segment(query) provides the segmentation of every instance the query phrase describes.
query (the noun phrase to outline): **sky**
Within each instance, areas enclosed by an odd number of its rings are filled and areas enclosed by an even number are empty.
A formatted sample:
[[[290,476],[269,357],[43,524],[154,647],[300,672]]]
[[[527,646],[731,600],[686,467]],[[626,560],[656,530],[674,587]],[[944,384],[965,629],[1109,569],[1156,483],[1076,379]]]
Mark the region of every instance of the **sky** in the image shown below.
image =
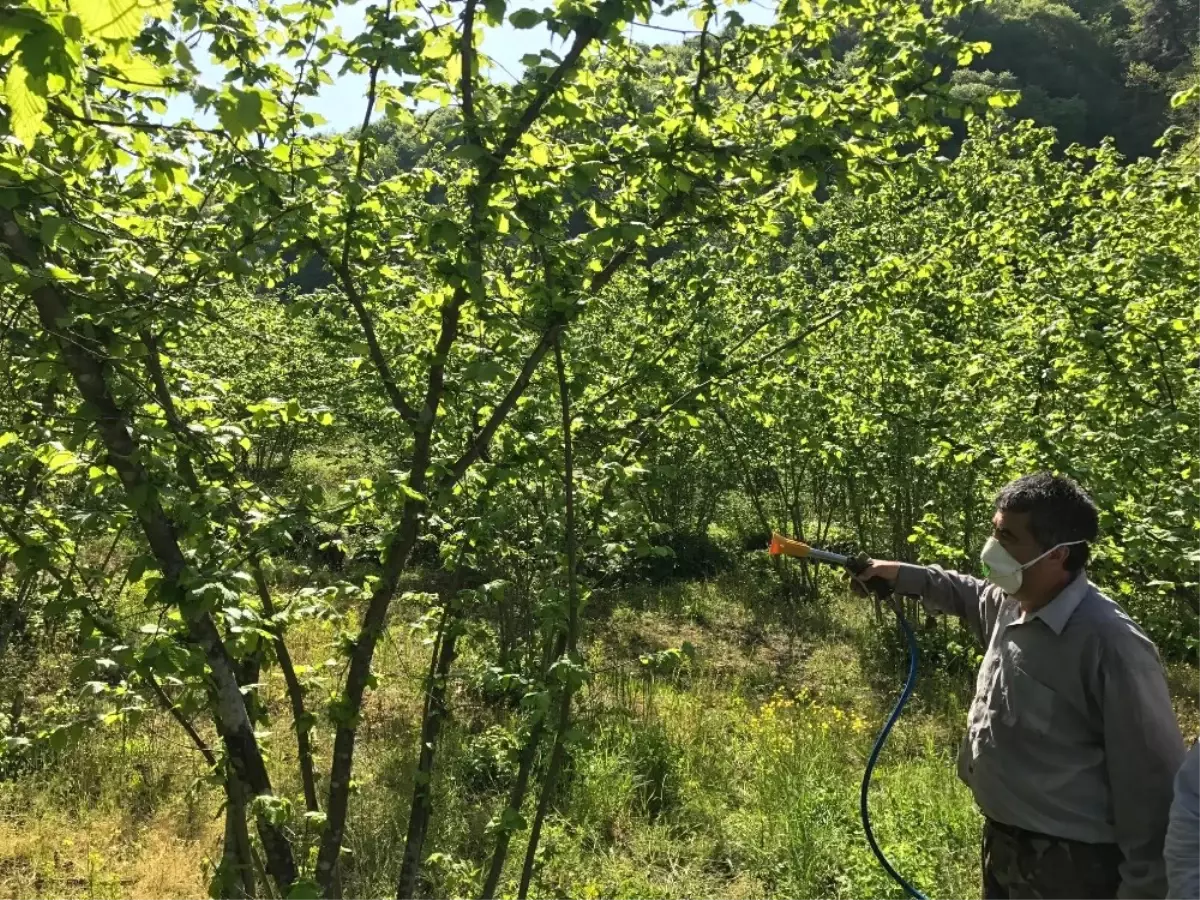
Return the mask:
[[[495,60],[496,66],[489,74],[500,81],[519,78],[524,68],[520,60],[524,55],[537,53],[543,49],[559,50],[563,42],[542,26],[532,29],[516,29],[506,21],[502,26],[485,28],[480,50]],[[322,129],[341,131],[361,124],[365,101],[367,78],[359,73],[339,76],[304,107],[326,119]],[[648,24],[632,23],[628,33],[641,43],[677,43],[687,35],[669,29],[695,30],[685,9],[667,16],[656,14]],[[772,0],[735,0],[724,9],[736,9],[748,24],[767,24],[775,18]],[[364,29],[366,3],[342,4],[335,13],[332,24],[341,27],[344,35],[353,37]],[[211,115],[195,116],[189,99],[176,97],[169,103],[166,119],[171,122],[192,114],[204,126],[215,124]],[[194,56],[204,82],[215,86],[223,79],[224,69],[208,60],[206,52],[196,51]],[[510,11],[519,7],[512,2]]]

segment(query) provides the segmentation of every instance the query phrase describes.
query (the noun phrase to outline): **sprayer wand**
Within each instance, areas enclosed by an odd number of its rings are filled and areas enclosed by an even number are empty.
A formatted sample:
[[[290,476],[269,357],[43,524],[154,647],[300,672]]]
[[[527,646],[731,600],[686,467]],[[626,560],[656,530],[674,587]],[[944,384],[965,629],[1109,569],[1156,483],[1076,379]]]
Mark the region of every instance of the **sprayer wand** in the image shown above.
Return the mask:
[[[854,580],[881,599],[886,600],[894,611],[909,648],[909,670],[902,692],[888,719],[876,739],[865,770],[860,792],[860,815],[866,837],[875,856],[887,873],[915,900],[928,900],[923,894],[894,869],[875,840],[871,824],[868,803],[869,790],[874,769],[887,738],[911,696],[915,686],[919,660],[919,649],[914,633],[893,593],[892,587],[885,579],[875,576],[863,581],[859,576],[871,565],[871,560],[864,552],[852,557],[812,547],[802,542],[773,533],[769,549],[770,555],[784,555],[837,565],[846,569]]]

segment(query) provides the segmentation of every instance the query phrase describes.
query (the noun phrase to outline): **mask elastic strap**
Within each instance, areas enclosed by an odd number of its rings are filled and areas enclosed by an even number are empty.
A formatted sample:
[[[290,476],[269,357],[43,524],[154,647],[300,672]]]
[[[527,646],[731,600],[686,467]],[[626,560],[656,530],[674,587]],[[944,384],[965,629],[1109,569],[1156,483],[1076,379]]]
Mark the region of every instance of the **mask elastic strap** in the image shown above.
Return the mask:
[[[1077,545],[1078,544],[1086,544],[1087,540],[1075,540],[1060,543],[1050,548],[1042,554],[1029,562],[1021,566],[1021,570],[1026,569],[1035,564],[1052,552],[1060,547]]]

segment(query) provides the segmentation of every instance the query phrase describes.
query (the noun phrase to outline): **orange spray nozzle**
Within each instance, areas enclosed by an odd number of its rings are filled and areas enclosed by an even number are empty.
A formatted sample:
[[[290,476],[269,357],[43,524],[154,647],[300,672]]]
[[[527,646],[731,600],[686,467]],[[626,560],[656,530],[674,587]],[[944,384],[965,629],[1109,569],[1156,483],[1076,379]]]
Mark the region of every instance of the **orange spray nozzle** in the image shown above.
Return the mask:
[[[770,556],[785,555],[799,558],[808,556],[812,549],[805,543],[785,537],[773,531],[769,548]]]

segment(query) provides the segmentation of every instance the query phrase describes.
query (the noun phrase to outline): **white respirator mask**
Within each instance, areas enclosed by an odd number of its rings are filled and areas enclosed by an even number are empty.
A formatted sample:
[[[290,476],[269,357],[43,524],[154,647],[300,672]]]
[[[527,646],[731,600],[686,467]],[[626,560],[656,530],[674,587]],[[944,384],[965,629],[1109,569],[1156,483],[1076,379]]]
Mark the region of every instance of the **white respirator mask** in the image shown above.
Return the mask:
[[[1035,564],[1049,554],[1060,547],[1088,543],[1082,540],[1062,542],[1050,548],[1034,559],[1024,564],[1019,563],[994,537],[988,537],[980,556],[985,577],[1008,594],[1013,595],[1020,591],[1023,581],[1023,571]]]

